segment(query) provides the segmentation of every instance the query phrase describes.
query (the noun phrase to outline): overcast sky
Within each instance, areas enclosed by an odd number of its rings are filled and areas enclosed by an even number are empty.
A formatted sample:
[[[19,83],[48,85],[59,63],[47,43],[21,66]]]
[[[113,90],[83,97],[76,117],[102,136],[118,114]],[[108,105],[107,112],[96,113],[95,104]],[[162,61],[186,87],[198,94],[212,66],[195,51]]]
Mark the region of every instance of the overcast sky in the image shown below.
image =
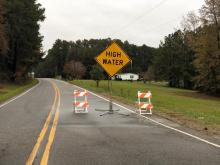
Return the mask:
[[[43,45],[45,50],[50,49],[57,38],[70,41],[70,40],[75,41],[79,39],[89,39],[93,38],[97,39],[110,37],[114,39],[115,38],[123,40],[127,40],[131,43],[139,45],[145,44],[149,46],[157,47],[162,39],[167,35],[175,31],[173,30],[179,27],[182,17],[190,11],[199,9],[204,4],[204,0],[38,0],[46,10],[46,20],[41,25],[41,33],[44,37]]]

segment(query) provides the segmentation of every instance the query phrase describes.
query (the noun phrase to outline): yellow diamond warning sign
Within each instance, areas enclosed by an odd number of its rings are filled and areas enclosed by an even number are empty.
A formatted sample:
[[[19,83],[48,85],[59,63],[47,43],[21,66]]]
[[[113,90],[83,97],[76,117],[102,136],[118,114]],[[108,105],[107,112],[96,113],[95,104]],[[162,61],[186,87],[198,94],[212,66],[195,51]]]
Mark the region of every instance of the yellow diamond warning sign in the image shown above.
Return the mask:
[[[116,42],[113,42],[110,46],[99,55],[96,58],[96,60],[108,74],[111,77],[115,75],[117,73],[131,61],[128,55],[118,46]]]

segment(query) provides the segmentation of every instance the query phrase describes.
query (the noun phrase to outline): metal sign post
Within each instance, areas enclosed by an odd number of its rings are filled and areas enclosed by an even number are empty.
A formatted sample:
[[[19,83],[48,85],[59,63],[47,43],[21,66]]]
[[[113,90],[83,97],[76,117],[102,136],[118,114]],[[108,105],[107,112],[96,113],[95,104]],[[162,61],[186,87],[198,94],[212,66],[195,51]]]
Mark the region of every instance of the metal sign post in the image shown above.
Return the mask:
[[[99,115],[102,116],[109,114],[114,114],[114,112],[117,112],[121,110],[117,109],[115,110],[113,109],[112,94],[112,82],[111,77],[109,77],[108,82],[109,96],[109,109],[104,110],[106,109],[94,109],[97,111],[102,111],[100,112],[106,111],[102,114]]]
[[[96,109],[96,111],[107,111],[99,116],[102,116],[106,114],[115,114],[113,113],[120,110],[113,110],[112,93],[112,77],[128,64],[132,61],[130,59],[129,57],[119,46],[116,42],[113,42],[110,46],[99,55],[95,58],[95,59],[100,66],[108,73],[109,77],[108,81],[109,97],[109,108],[108,110],[104,110]]]
[[[111,113],[115,112],[113,110],[112,95],[112,81],[110,77],[109,78],[108,82],[109,88],[109,112]]]

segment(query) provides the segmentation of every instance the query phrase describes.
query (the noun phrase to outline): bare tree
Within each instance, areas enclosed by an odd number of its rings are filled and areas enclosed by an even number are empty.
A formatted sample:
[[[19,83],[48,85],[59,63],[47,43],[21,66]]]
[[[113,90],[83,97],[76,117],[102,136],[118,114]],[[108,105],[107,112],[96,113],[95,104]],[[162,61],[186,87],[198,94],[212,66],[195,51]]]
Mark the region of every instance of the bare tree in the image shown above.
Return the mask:
[[[220,23],[219,25],[220,17],[220,0],[205,0],[205,3],[202,7],[200,11],[201,19],[203,24],[206,25],[215,25],[216,33],[217,33],[217,37],[218,49],[220,49]]]
[[[72,61],[67,62],[64,67],[64,71],[67,75],[71,76],[71,78],[79,79],[83,77],[85,75],[86,69],[85,67],[81,62],[72,60]]]
[[[191,31],[195,32],[196,30],[200,25],[200,19],[198,15],[197,17],[197,14],[193,11],[189,12],[186,16],[184,16],[182,21],[181,24],[181,25],[184,30]]]
[[[220,0],[205,0],[205,3],[200,10],[201,18],[203,22],[203,24],[214,24],[218,25],[219,24],[220,14]]]

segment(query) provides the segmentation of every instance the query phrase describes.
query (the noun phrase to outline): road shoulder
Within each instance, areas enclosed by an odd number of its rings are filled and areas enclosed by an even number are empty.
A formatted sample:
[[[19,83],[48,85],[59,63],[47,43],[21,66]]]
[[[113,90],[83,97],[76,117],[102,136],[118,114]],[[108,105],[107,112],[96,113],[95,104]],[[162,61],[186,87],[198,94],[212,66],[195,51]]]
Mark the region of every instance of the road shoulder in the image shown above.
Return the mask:
[[[36,80],[33,80],[24,84],[20,85],[10,84],[6,84],[2,85],[2,87],[0,89],[0,107],[4,106],[5,105],[19,97],[19,96],[24,94],[31,90],[33,88],[37,86],[40,82],[38,79],[34,79]]]

